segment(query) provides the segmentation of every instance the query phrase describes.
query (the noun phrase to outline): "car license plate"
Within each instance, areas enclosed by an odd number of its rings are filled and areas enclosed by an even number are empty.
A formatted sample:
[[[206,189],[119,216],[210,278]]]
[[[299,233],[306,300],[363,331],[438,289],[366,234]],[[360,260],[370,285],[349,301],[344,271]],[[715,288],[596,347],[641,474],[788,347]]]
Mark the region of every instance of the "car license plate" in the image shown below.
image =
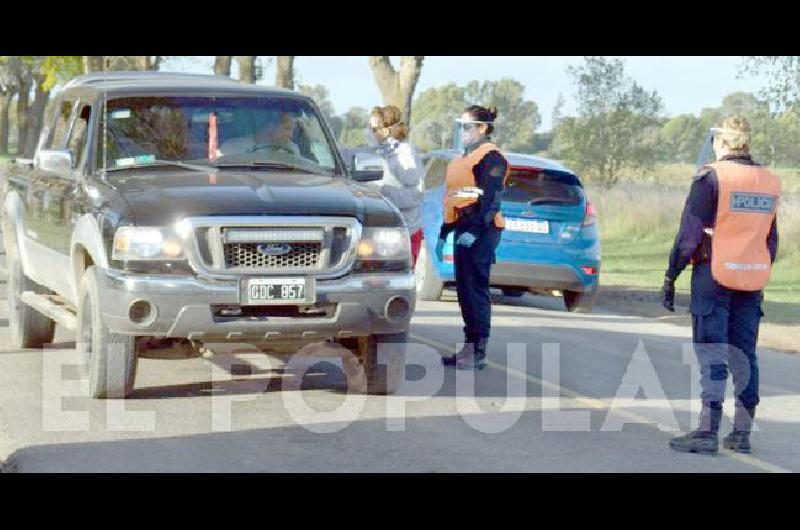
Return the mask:
[[[304,278],[289,278],[285,279],[251,279],[245,280],[245,286],[246,292],[243,298],[246,305],[285,304],[309,304],[314,302],[313,286],[310,285],[311,281]]]
[[[530,233],[549,234],[549,222],[545,220],[508,219],[506,221],[506,230]]]

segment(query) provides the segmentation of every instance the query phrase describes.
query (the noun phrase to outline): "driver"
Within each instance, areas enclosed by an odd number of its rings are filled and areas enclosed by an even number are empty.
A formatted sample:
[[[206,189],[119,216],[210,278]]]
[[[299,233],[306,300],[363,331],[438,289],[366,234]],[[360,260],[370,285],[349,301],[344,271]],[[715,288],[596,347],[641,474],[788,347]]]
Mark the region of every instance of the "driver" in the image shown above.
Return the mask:
[[[284,111],[270,112],[265,123],[260,127],[256,129],[255,134],[251,136],[233,138],[223,143],[220,149],[221,155],[252,153],[264,150],[300,155],[300,149],[293,139],[295,128],[295,121],[291,113]]]

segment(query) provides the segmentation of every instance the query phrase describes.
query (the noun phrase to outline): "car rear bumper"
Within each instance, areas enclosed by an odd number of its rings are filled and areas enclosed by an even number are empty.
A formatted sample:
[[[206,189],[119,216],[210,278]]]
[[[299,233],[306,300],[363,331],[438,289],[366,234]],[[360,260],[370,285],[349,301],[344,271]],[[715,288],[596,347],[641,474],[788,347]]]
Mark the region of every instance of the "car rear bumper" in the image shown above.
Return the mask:
[[[98,274],[101,305],[104,321],[112,332],[130,335],[207,340],[321,340],[403,332],[408,329],[415,305],[415,278],[413,274],[395,274],[351,275],[337,280],[317,280],[316,285],[316,303],[306,309],[323,314],[305,314],[301,316],[283,316],[271,313],[239,317],[221,316],[218,311],[219,307],[240,307],[239,281],[207,281],[191,276],[143,275],[107,270]],[[129,317],[131,304],[137,301],[147,301],[154,309],[147,320],[138,324]],[[407,314],[388,316],[388,303],[398,298],[408,303]]]
[[[533,289],[585,292],[590,292],[597,288],[597,275],[585,276],[578,272],[574,267],[567,265],[557,265],[504,261],[500,261],[491,268],[490,284],[494,286],[511,287],[517,287]]]

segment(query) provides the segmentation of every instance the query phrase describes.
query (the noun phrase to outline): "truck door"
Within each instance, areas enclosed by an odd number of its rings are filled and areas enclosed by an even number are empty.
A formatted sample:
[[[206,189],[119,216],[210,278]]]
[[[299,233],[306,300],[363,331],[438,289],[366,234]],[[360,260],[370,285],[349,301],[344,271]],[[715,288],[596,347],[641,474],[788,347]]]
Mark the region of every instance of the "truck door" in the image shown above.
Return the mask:
[[[70,233],[70,200],[76,189],[74,161],[67,158],[68,142],[75,117],[76,101],[68,99],[62,99],[54,102],[48,116],[34,161],[34,168],[31,174],[31,184],[25,199],[25,225],[26,245],[30,261],[32,279],[58,292],[68,292],[70,264],[69,255]]]

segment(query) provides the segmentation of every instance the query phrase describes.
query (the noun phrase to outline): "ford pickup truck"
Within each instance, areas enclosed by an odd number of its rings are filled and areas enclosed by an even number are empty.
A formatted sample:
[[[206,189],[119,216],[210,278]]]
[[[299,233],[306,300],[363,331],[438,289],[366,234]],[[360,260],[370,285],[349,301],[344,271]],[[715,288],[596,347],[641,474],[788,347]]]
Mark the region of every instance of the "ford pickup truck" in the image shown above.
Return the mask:
[[[2,230],[9,274],[9,327],[17,348],[40,348],[53,340],[56,323],[74,331],[93,398],[124,398],[133,394],[138,355],[155,341],[177,341],[200,350],[205,344],[231,341],[297,349],[308,345],[334,343],[353,353],[363,369],[364,392],[393,393],[404,374],[405,343],[415,303],[415,279],[411,266],[409,233],[399,212],[388,200],[362,183],[381,176],[346,166],[328,125],[311,99],[294,92],[239,83],[224,77],[160,73],[117,72],[82,76],[69,82],[49,105],[34,158],[12,162],[2,176]]]

